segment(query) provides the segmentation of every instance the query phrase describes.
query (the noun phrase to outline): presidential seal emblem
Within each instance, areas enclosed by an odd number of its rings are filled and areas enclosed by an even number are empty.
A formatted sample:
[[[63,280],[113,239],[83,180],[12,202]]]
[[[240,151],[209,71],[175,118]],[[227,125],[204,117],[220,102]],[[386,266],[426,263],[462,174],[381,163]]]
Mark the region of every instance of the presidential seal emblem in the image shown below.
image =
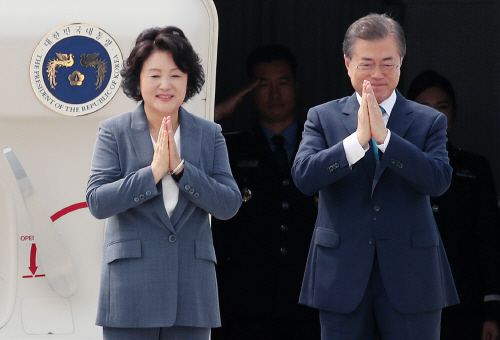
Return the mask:
[[[119,47],[112,37],[99,27],[82,23],[76,23],[59,27],[43,37],[33,53],[30,65],[30,76],[31,84],[35,94],[42,103],[52,110],[65,115],[74,116],[86,115],[96,111],[105,106],[118,91],[121,81],[120,70],[123,63],[123,58]]]

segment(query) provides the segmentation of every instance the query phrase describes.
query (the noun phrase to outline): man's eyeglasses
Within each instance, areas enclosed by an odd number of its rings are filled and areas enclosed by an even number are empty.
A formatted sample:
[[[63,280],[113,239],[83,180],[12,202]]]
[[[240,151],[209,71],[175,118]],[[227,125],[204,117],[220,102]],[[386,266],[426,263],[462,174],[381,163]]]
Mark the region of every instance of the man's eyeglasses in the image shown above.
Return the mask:
[[[370,75],[374,73],[377,66],[378,65],[368,63],[361,63],[356,66],[359,71],[363,74],[366,75]],[[386,63],[379,65],[378,66],[380,70],[383,74],[389,74],[393,72],[399,67],[401,66],[401,63],[397,64],[391,63]]]

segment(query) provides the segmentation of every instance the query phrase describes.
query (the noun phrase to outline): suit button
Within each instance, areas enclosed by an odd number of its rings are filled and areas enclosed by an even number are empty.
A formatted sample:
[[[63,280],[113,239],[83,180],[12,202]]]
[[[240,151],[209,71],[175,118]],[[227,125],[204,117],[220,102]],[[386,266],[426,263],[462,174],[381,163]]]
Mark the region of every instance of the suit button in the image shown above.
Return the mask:
[[[139,197],[135,197],[133,200],[135,201],[133,202],[137,202],[136,203],[140,201]]]
[[[288,209],[289,207],[289,203],[287,202],[282,202],[281,207],[282,205],[282,209]]]
[[[199,197],[199,193],[194,193],[194,197]]]
[[[289,185],[289,180],[287,179],[283,179],[282,182],[282,186],[284,186],[285,187]]]
[[[145,198],[145,197],[142,193],[139,197],[141,200]]]
[[[245,202],[249,201],[252,197],[252,191],[248,188],[245,187],[241,193],[242,198],[243,202]]]
[[[375,239],[374,240],[373,238],[369,240],[369,244],[371,245],[375,245],[376,242]]]
[[[189,192],[191,194],[193,194],[195,192],[194,189],[190,189]]]
[[[437,213],[439,210],[439,206],[437,204],[433,204],[435,205],[432,205],[432,209],[433,213]]]
[[[146,193],[146,196],[151,196],[152,192],[151,194],[151,191],[147,190],[149,191],[146,191],[145,195]]]
[[[171,243],[175,243],[177,240],[177,236],[175,235],[170,235],[169,238],[168,238]]]
[[[187,183],[184,188],[187,190],[189,190],[191,188]]]
[[[282,255],[286,255],[288,250],[287,249],[286,247],[282,247],[280,248],[280,252]]]
[[[373,208],[373,209],[375,212],[379,212],[381,209],[382,208],[378,205],[374,205]]]
[[[327,168],[329,172],[331,172],[339,168],[339,164],[337,163],[335,163],[331,165]]]
[[[288,225],[284,224],[282,225],[281,226],[281,231],[285,232],[289,229]]]

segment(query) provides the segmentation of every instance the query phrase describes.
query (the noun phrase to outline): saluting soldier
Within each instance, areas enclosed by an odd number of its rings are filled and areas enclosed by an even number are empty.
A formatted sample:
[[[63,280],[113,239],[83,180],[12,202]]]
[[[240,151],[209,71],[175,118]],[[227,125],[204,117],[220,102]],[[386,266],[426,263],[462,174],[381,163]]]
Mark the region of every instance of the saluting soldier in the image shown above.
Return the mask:
[[[218,262],[217,269],[221,308],[222,328],[213,330],[212,339],[257,339],[261,340],[300,339],[320,339],[319,315],[314,309],[297,304],[310,242],[317,214],[315,197],[302,194],[296,187],[291,177],[291,165],[301,139],[302,125],[296,119],[294,110],[298,83],[296,77],[296,60],[287,47],[279,45],[268,45],[254,50],[248,57],[247,66],[250,82],[247,87],[216,108],[216,120],[231,113],[247,93],[252,93],[258,121],[251,130],[225,135],[232,171],[242,194],[243,204],[236,216],[226,221],[211,219]]]

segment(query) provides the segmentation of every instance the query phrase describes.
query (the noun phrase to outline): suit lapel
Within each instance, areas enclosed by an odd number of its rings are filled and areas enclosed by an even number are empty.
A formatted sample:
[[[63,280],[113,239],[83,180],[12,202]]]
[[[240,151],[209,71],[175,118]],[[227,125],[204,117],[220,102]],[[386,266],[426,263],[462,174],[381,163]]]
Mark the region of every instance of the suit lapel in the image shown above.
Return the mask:
[[[149,131],[149,127],[144,109],[144,105],[143,103],[136,108],[136,109],[133,113],[131,125],[129,131],[130,135],[130,139],[133,145],[139,164],[139,169],[150,165],[153,157],[154,151],[153,145]],[[173,232],[174,230],[173,226],[169,218],[164,205],[163,195],[159,195],[151,200],[155,210],[167,228]],[[162,192],[161,180],[157,185],[159,191]]]
[[[415,118],[412,111],[408,105],[408,100],[406,99],[396,90],[397,96],[396,102],[390,116],[387,126],[391,131],[402,137],[405,135],[408,129],[413,122]]]
[[[185,159],[186,162],[199,168],[201,149],[201,145],[203,138],[203,132],[200,126],[196,123],[191,114],[182,107],[179,110],[180,138],[181,136],[181,157]],[[178,202],[172,214],[171,219],[172,225],[179,231],[176,225],[183,213],[189,203],[189,199],[181,192],[179,194]]]
[[[403,137],[413,122],[415,118],[412,111],[408,105],[408,100],[403,97],[398,90],[396,90],[397,98],[387,124],[387,128],[397,135]],[[385,163],[380,161],[376,168],[373,182],[372,187],[372,193],[381,176],[386,168]]]
[[[360,106],[355,93],[347,100],[342,112],[343,114],[341,120],[345,127],[347,131],[347,136],[355,132],[357,128],[358,112]]]
[[[149,127],[144,109],[143,103],[134,110],[131,123],[131,126],[129,130],[130,135],[130,139],[134,147],[137,159],[139,160],[139,166],[144,167],[150,165],[152,160],[154,151],[149,131]]]

